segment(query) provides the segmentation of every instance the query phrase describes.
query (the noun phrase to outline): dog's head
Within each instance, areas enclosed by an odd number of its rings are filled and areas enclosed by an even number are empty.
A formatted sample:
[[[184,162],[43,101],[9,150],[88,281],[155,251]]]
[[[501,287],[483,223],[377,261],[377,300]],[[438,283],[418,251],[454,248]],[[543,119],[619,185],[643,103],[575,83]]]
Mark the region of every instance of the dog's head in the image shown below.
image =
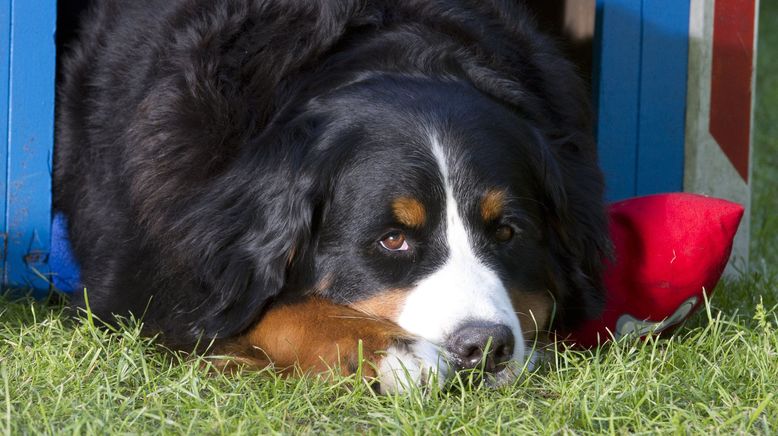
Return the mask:
[[[598,311],[602,300],[599,265],[605,240],[600,180],[592,156],[580,155],[574,167],[566,167],[541,128],[506,105],[486,96],[467,81],[404,78],[380,73],[313,100],[289,126],[292,132],[306,132],[309,141],[301,172],[316,194],[309,195],[312,221],[290,267],[284,293],[313,294],[392,321],[410,333],[440,347],[451,364],[464,369],[482,364],[496,372],[508,361],[523,362],[538,331],[546,331],[552,323],[573,323]],[[583,222],[571,212],[571,202],[586,212]],[[584,187],[582,196],[565,188],[570,182]],[[486,345],[493,351],[481,362]],[[578,166],[589,170],[576,173]]]

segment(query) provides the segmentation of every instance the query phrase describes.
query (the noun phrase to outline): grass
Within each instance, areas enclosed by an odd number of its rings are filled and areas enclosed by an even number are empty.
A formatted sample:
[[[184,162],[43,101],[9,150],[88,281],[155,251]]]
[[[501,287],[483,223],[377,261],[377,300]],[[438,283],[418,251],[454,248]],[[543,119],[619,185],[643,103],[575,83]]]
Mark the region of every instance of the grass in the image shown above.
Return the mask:
[[[332,385],[312,378],[284,379],[269,372],[228,375],[207,372],[204,360],[161,351],[152,340],[140,337],[138,323],[130,322],[117,334],[95,327],[87,318],[69,319],[60,308],[26,300],[0,303],[0,433],[267,433],[271,432],[350,433],[558,433],[665,432],[724,433],[773,433],[778,431],[778,317],[775,307],[743,302],[742,295],[769,294],[766,282],[754,279],[721,285],[715,294],[743,304],[743,311],[722,310],[714,303],[669,339],[623,342],[594,351],[560,350],[547,366],[517,382],[514,386],[495,391],[477,387],[379,397],[354,379],[342,378]]]
[[[753,188],[753,202],[755,206],[752,212],[752,243],[751,252],[753,264],[760,265],[763,269],[769,266],[773,268],[778,264],[778,203],[778,4],[773,1],[762,1],[759,28],[759,42],[755,122]]]
[[[778,315],[778,214],[778,66],[778,2],[762,1],[762,8],[756,121],[752,263],[755,268],[738,280],[720,283],[710,304],[669,338],[622,342],[593,351],[559,349],[549,364],[510,387],[495,391],[478,387],[378,397],[355,379],[341,378],[331,385],[311,378],[285,379],[268,372],[227,376],[207,371],[204,360],[162,351],[152,340],[139,336],[139,323],[130,321],[117,334],[96,327],[89,318],[67,318],[62,307],[26,299],[12,301],[0,297],[0,434],[47,433],[301,433],[602,433],[778,433]]]

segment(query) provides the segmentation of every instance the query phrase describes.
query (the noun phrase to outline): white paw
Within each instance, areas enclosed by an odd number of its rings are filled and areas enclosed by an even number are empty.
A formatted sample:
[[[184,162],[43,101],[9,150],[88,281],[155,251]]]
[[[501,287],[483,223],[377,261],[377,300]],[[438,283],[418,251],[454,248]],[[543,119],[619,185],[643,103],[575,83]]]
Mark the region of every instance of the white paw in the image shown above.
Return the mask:
[[[397,344],[390,347],[380,362],[378,370],[378,380],[380,384],[380,393],[384,394],[391,393],[402,393],[412,386],[422,386],[431,383],[436,383],[442,387],[446,380],[447,376],[450,372],[445,358],[439,351],[439,347],[421,338],[407,344]]]

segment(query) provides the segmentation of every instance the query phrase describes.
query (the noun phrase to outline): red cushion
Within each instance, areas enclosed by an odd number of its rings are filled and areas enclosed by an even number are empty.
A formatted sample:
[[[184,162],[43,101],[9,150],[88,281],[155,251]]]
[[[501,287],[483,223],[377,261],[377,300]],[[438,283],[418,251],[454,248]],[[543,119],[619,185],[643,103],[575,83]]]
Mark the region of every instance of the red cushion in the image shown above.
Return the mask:
[[[693,194],[675,193],[640,197],[617,202],[609,206],[610,230],[615,249],[615,260],[609,265],[604,277],[607,292],[605,309],[600,319],[590,321],[569,335],[569,339],[582,346],[594,346],[614,336],[618,338],[629,333],[644,335],[650,331],[658,332],[674,327],[686,318],[703,303],[703,290],[710,294],[721,276],[731,252],[733,240],[744,211],[742,206],[728,201]]]

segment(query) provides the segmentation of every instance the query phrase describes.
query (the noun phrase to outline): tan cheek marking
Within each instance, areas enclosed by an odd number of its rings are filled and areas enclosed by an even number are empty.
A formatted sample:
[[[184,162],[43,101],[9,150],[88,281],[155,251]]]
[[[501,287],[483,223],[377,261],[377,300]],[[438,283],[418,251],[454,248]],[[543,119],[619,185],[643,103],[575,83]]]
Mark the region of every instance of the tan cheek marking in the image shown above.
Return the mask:
[[[354,309],[371,316],[396,322],[405,303],[409,291],[405,289],[398,289],[396,290],[390,290],[382,292],[377,295],[367,299],[359,301],[349,306]]]
[[[540,292],[528,292],[515,289],[511,291],[511,297],[514,309],[519,318],[521,328],[526,340],[531,341],[537,339],[544,339],[548,330],[553,307],[553,300],[550,294],[544,291]]]
[[[337,305],[323,299],[312,297],[301,302],[271,307],[257,323],[242,337],[227,344],[221,350],[226,353],[258,362],[272,363],[277,369],[290,372],[296,363],[304,371],[322,372],[338,364],[353,365],[358,354],[358,345],[360,340],[364,340],[365,356],[370,362],[379,362],[380,352],[387,349],[394,341],[407,337],[406,333],[390,322],[371,318],[350,307]]]
[[[485,194],[481,202],[481,216],[484,222],[490,222],[498,219],[502,216],[504,208],[506,195],[504,191],[496,189],[492,189]]]
[[[422,203],[417,199],[406,197],[401,197],[394,200],[392,204],[392,210],[395,217],[398,222],[408,227],[417,229],[423,227],[426,222],[426,211]]]

